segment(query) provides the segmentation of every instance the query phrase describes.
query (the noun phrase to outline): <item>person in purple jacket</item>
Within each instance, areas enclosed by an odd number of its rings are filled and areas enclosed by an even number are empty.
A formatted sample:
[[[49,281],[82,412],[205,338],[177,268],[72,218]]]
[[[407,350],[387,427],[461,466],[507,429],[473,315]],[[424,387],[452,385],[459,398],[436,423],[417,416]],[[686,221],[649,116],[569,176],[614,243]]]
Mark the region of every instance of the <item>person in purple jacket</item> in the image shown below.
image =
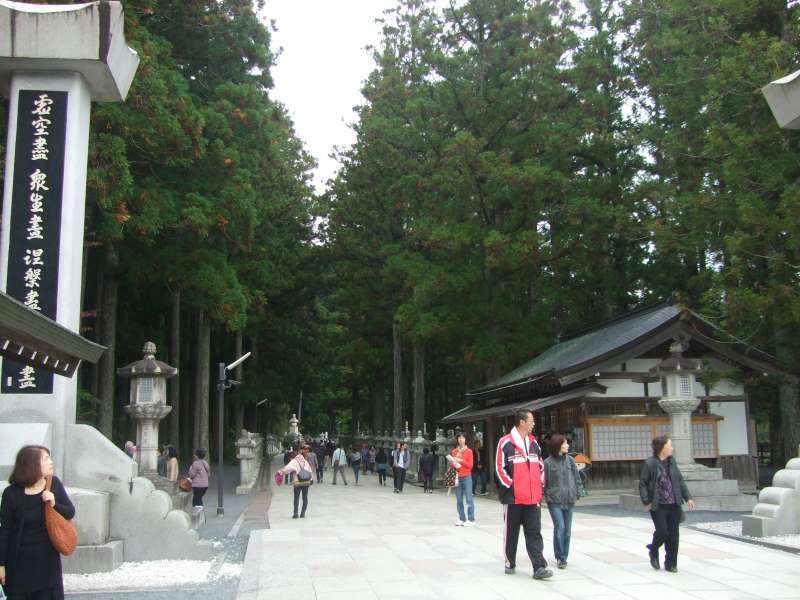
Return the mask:
[[[189,467],[188,476],[192,483],[193,498],[192,507],[203,507],[203,498],[208,488],[209,484],[210,468],[209,463],[205,460],[206,454],[206,450],[202,448],[195,449],[192,465]]]

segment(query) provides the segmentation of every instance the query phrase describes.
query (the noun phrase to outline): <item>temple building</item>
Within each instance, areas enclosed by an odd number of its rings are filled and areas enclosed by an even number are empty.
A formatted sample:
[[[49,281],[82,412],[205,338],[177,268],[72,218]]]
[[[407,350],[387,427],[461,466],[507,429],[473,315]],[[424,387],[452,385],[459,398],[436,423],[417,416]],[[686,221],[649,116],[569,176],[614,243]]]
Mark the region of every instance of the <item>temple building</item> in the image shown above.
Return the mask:
[[[685,358],[701,359],[703,367],[692,392],[701,402],[692,415],[692,435],[695,459],[700,463],[722,468],[725,478],[738,480],[742,488],[754,488],[758,482],[755,424],[743,380],[756,376],[788,374],[775,357],[737,340],[681,304],[663,303],[628,313],[598,327],[558,343],[526,363],[494,381],[465,395],[468,405],[442,419],[442,423],[469,431],[475,428],[483,432],[488,451],[493,455],[498,437],[512,426],[514,411],[523,408],[532,410],[536,419],[535,434],[540,440],[549,433],[566,433],[572,440],[572,449],[587,456],[592,463],[588,486],[598,488],[629,488],[638,478],[642,461],[651,454],[651,438],[670,431],[670,419],[657,403],[662,396],[662,384],[651,370],[670,356],[670,345],[677,340],[683,343]]]

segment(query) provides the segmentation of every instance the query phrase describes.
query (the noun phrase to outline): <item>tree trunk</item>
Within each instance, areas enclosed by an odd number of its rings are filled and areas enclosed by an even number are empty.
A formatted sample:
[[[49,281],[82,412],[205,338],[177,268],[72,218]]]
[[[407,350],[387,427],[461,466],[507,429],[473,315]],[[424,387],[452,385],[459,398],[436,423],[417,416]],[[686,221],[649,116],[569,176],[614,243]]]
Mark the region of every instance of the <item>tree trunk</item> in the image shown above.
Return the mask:
[[[244,426],[244,404],[241,398],[241,394],[236,394],[233,396],[234,402],[234,429],[238,437]],[[243,334],[240,330],[235,333],[235,344],[234,359],[237,359],[244,354],[243,347]],[[235,369],[235,379],[239,381],[243,381],[243,364],[239,364]]]
[[[173,291],[171,321],[170,350],[169,356],[171,365],[179,369],[179,374],[169,380],[169,393],[172,409],[170,414],[168,442],[178,448],[180,447],[180,417],[181,413],[180,390],[180,362],[181,358],[180,353],[180,322],[181,300],[180,290]]]
[[[210,375],[210,342],[211,332],[210,321],[203,311],[198,311],[198,326],[197,331],[198,337],[196,369],[196,416],[197,422],[195,428],[196,435],[195,440],[195,447],[209,449],[209,423],[210,391],[209,387]]]
[[[798,379],[793,375],[785,375],[779,386],[778,394],[783,456],[781,462],[777,463],[773,460],[773,465],[782,467],[788,459],[798,457],[798,446],[800,446],[800,398],[798,394]],[[775,323],[776,356],[783,365],[791,365],[796,364],[795,358],[789,346],[790,342],[797,334],[794,327]]]
[[[386,393],[385,384],[382,375],[379,380],[374,386],[372,390],[372,403],[373,407],[372,412],[372,426],[373,432],[378,436],[384,427],[384,405]]]
[[[426,369],[426,350],[424,340],[415,339],[413,344],[414,360],[414,400],[413,423],[412,434],[423,430],[423,425],[425,421],[426,387],[425,389]]]
[[[103,278],[102,297],[99,320],[100,330],[99,343],[108,348],[101,357],[98,364],[98,430],[112,440],[115,396],[114,392],[115,382],[115,347],[118,289],[119,283],[114,274],[106,271]]]
[[[402,341],[398,325],[394,322],[393,327],[393,360],[394,382],[393,413],[392,425],[394,433],[398,435],[402,428],[403,383],[402,356]]]
[[[351,432],[355,435],[359,430],[359,407],[360,402],[358,386],[354,384],[351,391]]]

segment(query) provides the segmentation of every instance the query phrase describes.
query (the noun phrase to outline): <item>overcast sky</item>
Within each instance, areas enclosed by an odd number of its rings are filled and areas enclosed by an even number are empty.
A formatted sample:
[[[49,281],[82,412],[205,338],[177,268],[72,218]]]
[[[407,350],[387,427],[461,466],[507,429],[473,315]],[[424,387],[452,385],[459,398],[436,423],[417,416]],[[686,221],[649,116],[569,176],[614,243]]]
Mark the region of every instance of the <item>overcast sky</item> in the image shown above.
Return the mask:
[[[395,0],[267,0],[262,16],[267,21],[274,19],[278,30],[272,36],[272,49],[284,48],[272,73],[275,85],[272,95],[286,106],[295,124],[297,133],[319,164],[314,180],[317,190],[322,191],[325,182],[335,174],[338,165],[329,156],[335,146],[348,146],[356,140],[348,125],[356,119],[352,109],[362,101],[360,91],[362,83],[373,68],[371,56],[363,47],[380,41],[380,27],[374,20],[381,17],[385,9],[395,6]]]

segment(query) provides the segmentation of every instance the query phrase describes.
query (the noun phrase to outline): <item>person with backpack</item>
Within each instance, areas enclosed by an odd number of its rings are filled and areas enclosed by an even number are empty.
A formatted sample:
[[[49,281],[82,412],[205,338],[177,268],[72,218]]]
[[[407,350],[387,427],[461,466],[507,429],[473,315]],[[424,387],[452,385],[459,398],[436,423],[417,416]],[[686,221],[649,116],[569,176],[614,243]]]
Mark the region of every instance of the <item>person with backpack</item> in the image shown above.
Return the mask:
[[[313,474],[312,467],[308,459],[310,452],[310,447],[306,444],[301,447],[300,453],[297,455],[285,466],[279,472],[285,475],[290,474],[294,474],[293,493],[293,519],[298,519],[298,508],[300,496],[302,495],[303,503],[299,518],[305,518],[308,505],[308,492],[309,488],[313,483]]]

